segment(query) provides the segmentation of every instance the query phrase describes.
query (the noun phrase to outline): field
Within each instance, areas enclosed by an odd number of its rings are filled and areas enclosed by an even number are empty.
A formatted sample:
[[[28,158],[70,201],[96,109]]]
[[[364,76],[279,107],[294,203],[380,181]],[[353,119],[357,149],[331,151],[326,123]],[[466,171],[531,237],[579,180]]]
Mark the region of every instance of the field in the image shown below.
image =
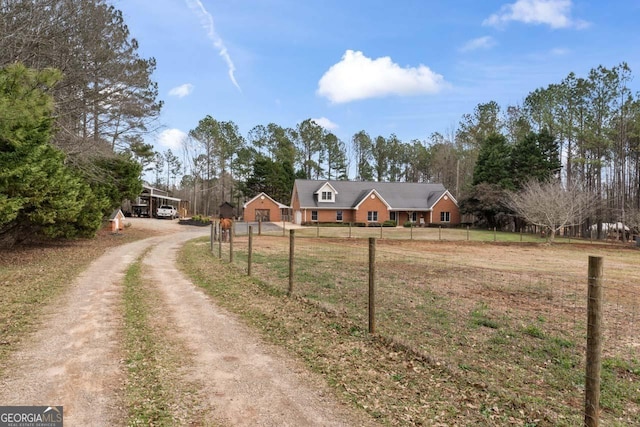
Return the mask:
[[[288,296],[289,239],[286,231],[253,236],[252,277],[247,276],[248,236],[237,235],[234,241],[234,264],[229,264],[229,244],[225,243],[219,255],[217,242],[212,252],[207,238],[192,241],[184,248],[180,260],[185,271],[219,303],[238,313],[266,339],[285,348],[323,376],[343,403],[358,408],[383,425],[464,426],[468,425],[573,426],[582,424],[585,374],[587,259],[590,255],[604,257],[604,338],[601,424],[608,426],[640,425],[640,271],[637,267],[640,253],[636,246],[561,239],[551,246],[538,236],[448,229],[385,229],[376,246],[376,334],[368,333],[368,237],[379,237],[380,229],[353,229],[351,238],[342,237],[348,228],[296,229],[293,292]],[[72,279],[106,249],[150,235],[150,231],[133,228],[122,235],[103,234],[92,240],[17,249],[0,253],[0,327],[0,372],[7,358],[26,336],[42,326],[41,310],[65,293]],[[158,220],[152,225],[169,225]]]
[[[298,304],[287,301],[289,239],[276,235],[253,236],[252,274],[264,287],[258,297],[243,293],[242,300],[252,307],[249,318],[268,318],[266,333],[301,355],[311,366],[324,372],[346,398],[387,424],[410,424],[443,425],[481,423],[491,425],[579,425],[584,417],[584,389],[587,286],[587,264],[589,255],[604,257],[605,274],[604,341],[602,388],[602,419],[605,425],[627,425],[640,423],[640,276],[637,266],[640,253],[629,245],[610,245],[564,240],[550,246],[537,236],[445,229],[384,229],[376,247],[376,334],[367,334],[368,280],[368,241],[355,236],[379,236],[380,230],[352,229],[352,238],[331,237],[345,232],[345,228],[296,229],[293,294]],[[247,269],[247,236],[236,236],[234,243],[234,271],[241,272]],[[197,257],[202,262],[212,262],[210,254],[198,255],[191,251],[191,269]],[[280,320],[275,317],[279,304],[288,307]],[[250,298],[269,299],[263,309]],[[273,323],[289,329],[282,338]],[[229,246],[222,246],[221,259],[227,261]],[[402,240],[410,230],[413,240]],[[233,286],[227,276],[226,289]],[[218,256],[216,245],[213,258]]]

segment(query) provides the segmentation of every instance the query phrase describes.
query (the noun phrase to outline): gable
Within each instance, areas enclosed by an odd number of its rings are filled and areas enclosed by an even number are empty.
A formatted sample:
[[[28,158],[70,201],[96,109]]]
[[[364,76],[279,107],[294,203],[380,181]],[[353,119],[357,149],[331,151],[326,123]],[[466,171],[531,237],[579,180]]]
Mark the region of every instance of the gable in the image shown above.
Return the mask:
[[[335,200],[338,194],[336,190],[329,182],[325,182],[314,194],[318,203],[335,203]]]
[[[259,202],[263,204],[266,203],[272,204],[281,209],[285,209],[289,207],[285,205],[276,201],[264,192],[261,192],[243,205],[243,209],[246,209],[250,205],[256,202]]]
[[[354,209],[358,210],[361,206],[369,204],[377,205],[381,204],[385,206],[389,210],[391,208],[389,204],[380,195],[375,189],[369,190],[371,191],[361,193],[362,197],[358,200],[356,206],[355,204]]]
[[[446,190],[441,194],[439,195],[432,205],[433,207],[437,205],[442,202],[449,202],[453,203],[458,208],[458,204],[456,199],[452,196],[448,190]]]

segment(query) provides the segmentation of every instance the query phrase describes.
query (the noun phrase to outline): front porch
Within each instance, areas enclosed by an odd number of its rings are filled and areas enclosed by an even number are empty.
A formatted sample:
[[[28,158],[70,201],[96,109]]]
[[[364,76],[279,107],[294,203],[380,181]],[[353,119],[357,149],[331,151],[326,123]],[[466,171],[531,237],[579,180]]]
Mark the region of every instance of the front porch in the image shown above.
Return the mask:
[[[408,222],[412,223],[414,227],[425,227],[433,223],[432,216],[432,211],[421,211],[417,210],[415,211],[390,211],[389,214],[391,220],[396,221],[397,226],[402,226]]]

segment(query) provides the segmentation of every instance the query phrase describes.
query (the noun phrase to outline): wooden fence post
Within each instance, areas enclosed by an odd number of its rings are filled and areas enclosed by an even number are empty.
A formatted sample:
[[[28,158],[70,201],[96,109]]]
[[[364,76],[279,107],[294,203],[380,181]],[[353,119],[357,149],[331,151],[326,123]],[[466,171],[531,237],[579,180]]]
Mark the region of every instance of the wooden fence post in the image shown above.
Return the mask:
[[[260,220],[258,222],[258,235],[261,236],[262,232],[262,221],[260,217]]]
[[[441,231],[442,227],[441,226],[437,227],[439,228],[439,241],[440,241],[442,240],[441,235]]]
[[[283,218],[283,222],[282,226],[283,228],[283,232],[282,236],[285,237],[286,235],[286,226],[285,221]]]
[[[222,233],[223,232],[219,227],[218,231],[218,258],[221,259],[222,257],[222,242],[223,238]],[[220,226],[219,222],[218,225],[220,227]]]
[[[293,291],[294,281],[294,265],[295,243],[295,230],[291,229],[290,232],[289,258],[289,275],[288,296],[292,295]]]
[[[469,226],[467,226],[467,241],[471,240],[470,239]]]
[[[524,241],[523,240],[523,235],[522,226],[520,229],[520,242]]]
[[[319,221],[316,221],[316,237],[319,237],[320,229],[319,225]]]
[[[232,265],[233,263],[233,246],[234,234],[231,229],[228,230],[229,236],[228,235],[229,241],[229,261]]]
[[[588,268],[588,302],[586,371],[585,384],[585,414],[584,423],[585,427],[596,427],[599,425],[601,361],[602,342],[601,338],[601,334],[603,291],[602,283],[603,273],[603,257],[598,257],[590,256]]]
[[[383,226],[384,225],[380,224],[380,237],[382,240],[383,236]]]
[[[213,253],[214,247],[214,222],[211,222],[210,237],[210,249],[211,253]]]
[[[413,240],[413,223],[410,223],[410,239]]]
[[[496,228],[495,226],[493,230],[494,232],[494,242],[497,241],[497,233]]]
[[[370,334],[375,334],[375,265],[375,259],[376,239],[372,237],[369,240],[369,293],[368,316],[368,329]]]
[[[248,229],[248,263],[247,268],[248,276],[251,276],[252,263],[253,241],[253,226],[249,226]]]

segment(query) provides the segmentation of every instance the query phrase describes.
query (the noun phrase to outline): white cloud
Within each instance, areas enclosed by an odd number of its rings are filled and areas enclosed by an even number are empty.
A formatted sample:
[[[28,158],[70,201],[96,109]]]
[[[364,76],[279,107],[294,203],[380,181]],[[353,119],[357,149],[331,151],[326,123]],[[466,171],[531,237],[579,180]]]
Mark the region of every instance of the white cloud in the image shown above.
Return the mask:
[[[168,129],[161,132],[157,139],[160,145],[163,147],[174,150],[178,150],[182,148],[185,141],[187,137],[187,133],[175,128],[171,128],[173,129]]]
[[[572,0],[517,0],[515,3],[503,5],[498,13],[493,14],[483,22],[483,25],[494,26],[499,27],[511,21],[516,21],[531,24],[545,24],[555,29],[560,28],[585,28],[589,25],[586,21],[580,20],[575,20],[571,18]]]
[[[360,51],[347,50],[340,61],[329,68],[319,81],[317,94],[325,97],[334,103],[343,103],[357,100],[394,95],[408,96],[438,92],[447,85],[442,75],[437,74],[427,67],[423,65],[411,68],[402,68],[388,57],[383,57],[375,59],[368,58]]]
[[[176,96],[180,98],[187,96],[192,93],[194,87],[191,83],[187,83],[173,88],[169,91],[169,95],[172,96]]]
[[[311,120],[315,122],[315,123],[327,130],[331,131],[336,129],[340,126],[333,122],[329,119],[325,117],[320,117],[322,118],[315,118]]]
[[[206,9],[200,0],[186,0],[189,7],[199,15],[203,27],[207,32],[208,38],[212,41],[215,48],[218,49],[220,55],[227,65],[229,78],[239,91],[241,89],[235,78],[235,66],[222,39],[216,32],[213,17]]]
[[[465,45],[460,48],[460,51],[463,52],[471,51],[479,49],[489,49],[497,44],[494,38],[490,36],[484,36],[468,41]]]
[[[549,52],[553,55],[556,56],[562,56],[566,55],[570,53],[570,50],[565,48],[554,48]]]

